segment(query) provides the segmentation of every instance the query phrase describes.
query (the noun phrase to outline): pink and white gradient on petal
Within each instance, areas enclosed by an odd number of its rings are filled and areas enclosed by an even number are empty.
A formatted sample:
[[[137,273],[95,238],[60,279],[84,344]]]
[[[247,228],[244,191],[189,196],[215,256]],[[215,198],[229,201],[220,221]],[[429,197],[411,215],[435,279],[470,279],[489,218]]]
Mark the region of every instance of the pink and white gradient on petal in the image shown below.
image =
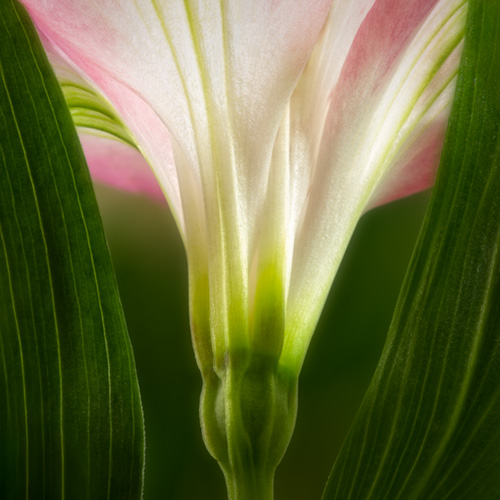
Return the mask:
[[[159,202],[165,202],[165,197],[148,164],[140,152],[128,145],[112,139],[84,133],[80,131],[79,136],[88,164],[91,175],[95,181],[132,193],[144,193]]]
[[[165,192],[175,211],[182,211],[174,165],[166,167],[164,155],[157,155],[162,138],[151,137],[151,128],[144,130],[129,99],[121,104],[124,88],[130,89],[142,102],[139,108],[151,107],[167,129],[160,135],[173,134],[190,161],[186,164],[197,170],[195,136],[200,124],[186,123],[184,118],[189,115],[189,104],[181,97],[183,93],[179,72],[188,71],[190,62],[182,63],[182,46],[175,47],[177,35],[175,30],[170,38],[161,31],[160,20],[170,12],[179,15],[178,8],[161,6],[159,18],[155,19],[147,6],[150,2],[122,2],[118,5],[110,0],[99,1],[99,7],[75,0],[52,0],[43,2],[23,0],[39,29],[96,85],[101,89],[135,128],[136,136],[160,182],[167,185]],[[329,0],[313,3],[297,0],[293,2],[236,2],[227,9],[226,17],[235,22],[227,22],[228,40],[233,44],[230,59],[225,61],[231,66],[229,91],[235,96],[232,122],[237,149],[245,150],[245,156],[251,158],[252,168],[244,165],[237,177],[246,179],[246,190],[253,184],[264,184],[267,176],[263,154],[269,155],[273,142],[262,140],[263,135],[272,137],[277,128],[280,113],[271,113],[277,102],[285,100],[314,45],[330,6]],[[360,112],[365,114],[374,94],[392,69],[412,32],[440,1],[436,0],[363,0],[355,3],[344,0],[335,0],[321,45],[313,54],[317,59],[312,72],[308,67],[307,80],[313,80],[306,93],[302,118],[310,130],[307,134],[323,135],[322,125],[326,122],[327,132],[338,142],[353,127],[349,122],[358,123],[356,117]],[[220,79],[224,73],[215,46],[207,48],[206,68],[213,85],[225,88]],[[408,186],[410,170],[404,169],[405,186],[401,191],[382,199],[391,200],[423,188],[422,178],[432,181],[433,176],[415,171],[416,185]],[[150,194],[158,191],[138,176],[137,189]],[[208,15],[208,11],[198,16],[214,29],[221,27]],[[154,27],[143,37],[128,35],[145,31],[144,17]],[[188,89],[192,101],[198,100],[199,88]],[[135,175],[124,174],[129,179],[122,183],[130,189]],[[436,165],[419,164],[426,173],[435,169]],[[101,174],[100,179],[118,180],[115,175]],[[250,206],[256,204],[253,194],[248,201]],[[391,175],[391,185],[401,185]],[[172,46],[178,53],[172,60]],[[381,204],[382,198],[371,204]]]
[[[78,0],[23,0],[36,25],[63,57],[112,104],[135,144],[148,161],[178,223],[186,248],[192,282],[207,281],[205,288],[213,338],[222,344],[233,335],[228,328],[230,316],[241,318],[240,332],[248,328],[258,268],[271,255],[283,288],[281,298],[286,327],[283,355],[299,366],[355,224],[367,209],[428,187],[433,182],[453,94],[465,22],[467,0],[251,0],[196,1],[104,0],[85,2]],[[124,180],[125,187],[137,181],[145,191],[151,187],[140,175]],[[116,171],[102,171],[101,178],[117,183]]]
[[[308,177],[302,175],[302,191],[297,190],[303,209],[295,230],[294,252],[287,309],[291,334],[285,350],[290,349],[290,356],[299,359],[309,339],[301,334],[309,324],[316,324],[320,312],[313,305],[324,302],[355,225],[364,212],[370,208],[429,187],[433,182],[439,159],[456,80],[462,45],[467,2],[460,0],[376,0],[369,10],[365,10],[349,50],[342,53],[345,59],[338,62],[342,67],[337,79],[328,80],[319,68],[306,68],[310,78],[300,90],[305,98],[320,110],[315,115],[324,117],[324,126],[311,138],[314,157]],[[326,57],[327,48],[323,45],[328,38],[328,29],[336,25],[330,17],[323,38],[317,48],[324,57],[312,56],[325,62],[324,68],[336,76],[330,61],[337,56],[333,53]],[[309,122],[301,122],[299,117],[296,122],[303,135],[310,133],[300,128],[310,126]],[[315,79],[320,82],[321,93],[314,97]]]

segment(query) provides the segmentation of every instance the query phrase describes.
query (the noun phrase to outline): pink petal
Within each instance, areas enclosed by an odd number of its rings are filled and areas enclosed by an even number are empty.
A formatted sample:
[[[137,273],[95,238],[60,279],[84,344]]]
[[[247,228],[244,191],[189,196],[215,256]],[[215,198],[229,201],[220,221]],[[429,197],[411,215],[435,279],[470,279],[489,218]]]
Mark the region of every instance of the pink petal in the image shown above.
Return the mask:
[[[134,192],[143,192],[157,199],[167,199],[172,207],[180,207],[181,203],[170,137],[167,130],[152,109],[137,95],[128,88],[111,77],[103,77],[102,72],[90,61],[76,57],[73,62],[45,36],[44,32],[40,32],[40,37],[52,65],[60,82],[64,86],[71,85],[95,94],[95,99],[102,97],[100,106],[108,109],[107,113],[118,113],[121,117],[116,123],[119,134],[112,138],[113,130],[95,128],[93,133],[93,124],[91,120],[85,120],[80,113],[80,109],[74,109],[70,106],[71,112],[79,114],[73,117],[80,131],[91,173],[96,180],[123,189]],[[121,142],[113,146],[112,139],[123,138],[141,145],[142,156],[136,149],[127,146]],[[161,168],[153,168],[154,174],[143,156],[156,159],[156,166],[160,164]],[[182,214],[177,219],[181,233],[183,228]],[[109,108],[108,98],[112,100],[115,109]],[[105,161],[108,153],[111,161]],[[88,75],[94,75],[93,81]],[[90,112],[94,109],[90,103]],[[128,126],[123,125],[122,121],[126,122]],[[79,106],[85,107],[85,102]]]
[[[322,93],[322,102],[309,98],[320,109],[323,103],[326,109],[323,132],[312,137],[315,159],[297,228],[287,313],[293,331],[301,332],[318,319],[319,311],[314,305],[324,302],[356,222],[368,208],[429,186],[437,166],[458,68],[466,9],[466,4],[459,0],[377,0],[362,21],[344,61],[338,79],[333,81],[328,94]],[[302,99],[307,99],[315,87],[313,81],[303,91]],[[287,349],[301,350],[292,334]],[[313,74],[318,79],[325,78],[319,67]],[[311,311],[310,315],[304,315],[303,311]]]
[[[118,120],[113,118],[113,111],[105,101],[99,99],[99,90],[93,87],[81,77],[77,70],[65,59],[42,33],[41,39],[52,66],[61,85],[77,127],[79,131],[81,141],[93,178],[99,182],[131,192],[142,193],[149,195],[155,199],[164,201],[165,197],[148,164],[142,155],[134,148],[118,139],[123,138],[128,141],[133,141],[128,131]]]
[[[245,214],[253,214],[265,189],[257,191],[251,186],[266,186],[274,138],[290,95],[316,41],[328,13],[331,0],[280,0],[259,0],[222,3],[200,3],[101,0],[93,3],[76,0],[23,0],[38,28],[112,102],[146,154],[166,192],[173,209],[182,218],[182,212],[195,206],[188,194],[195,189],[198,199],[201,191],[210,196],[216,192],[214,173],[219,169],[225,169],[223,179],[225,198],[231,205],[227,212],[236,214],[235,201],[230,202],[229,190],[244,196]],[[167,135],[174,143],[183,172],[165,166],[162,150]],[[129,96],[121,103],[121,94],[127,90],[136,97]],[[159,118],[156,128],[152,129],[153,113]],[[149,118],[142,122],[146,107],[150,107]],[[190,185],[178,191],[177,182]],[[215,130],[219,137],[216,141],[212,137]],[[204,200],[209,207],[213,201]]]
[[[400,160],[395,162],[394,167],[383,181],[366,208],[367,210],[416,193],[429,188],[434,184],[436,173],[444,143],[444,138],[447,125],[447,113],[439,119],[436,119],[411,147],[407,153]]]
[[[368,128],[370,124],[366,122],[374,117],[380,104],[380,95],[387,90],[412,38],[433,9],[441,2],[437,0],[378,0],[367,15],[356,36],[345,62],[339,80],[330,93],[331,102],[326,124],[326,132],[331,139],[330,150],[345,148],[344,144],[349,135],[355,137],[359,134],[362,127]],[[413,169],[416,186],[408,186],[410,179],[410,170],[398,166],[395,171],[404,173],[406,189],[400,191],[401,196],[406,192],[414,192],[419,189],[418,184],[422,187],[429,187],[427,183],[422,184],[422,178],[431,178],[432,176]],[[431,165],[413,162],[412,165],[421,168],[425,173],[437,169],[436,155],[420,155],[421,160],[431,161]],[[437,134],[437,139],[442,139],[445,120],[441,119],[441,127],[430,126]],[[435,138],[428,133],[425,137],[435,145],[431,149],[439,149]],[[413,138],[414,144],[418,145],[418,149],[428,149],[421,141]],[[407,155],[410,162],[418,153],[414,152]],[[396,199],[399,194],[393,193],[389,199]],[[393,174],[391,183],[396,186]],[[443,69],[444,79],[448,73]],[[399,144],[401,150],[407,147]],[[439,83],[439,75],[434,79]]]
[[[293,124],[295,148],[301,145],[301,137],[307,137],[307,147],[299,148],[294,168],[302,173],[292,189],[289,212],[294,213],[295,224],[299,224],[308,200],[317,198],[320,191],[324,193],[325,207],[335,199],[340,200],[343,190],[352,200],[361,199],[349,188],[347,183],[360,184],[374,161],[367,157],[357,159],[360,151],[370,139],[365,132],[381,104],[381,97],[390,84],[412,39],[433,10],[447,10],[444,0],[359,0],[355,2],[343,1],[334,2],[322,39],[315,49],[293,97]],[[404,168],[404,158],[412,159],[418,152],[407,150],[410,143],[426,148],[418,138],[412,137],[405,146],[399,145],[406,153],[400,156],[398,165],[394,164],[391,187],[404,183],[406,187],[389,195],[384,189],[384,198],[388,201],[408,193],[424,188],[423,177],[430,183],[438,163],[424,164],[411,163],[420,170]],[[374,192],[370,207],[380,203]],[[405,176],[400,182],[396,179],[398,172]],[[310,162],[304,162],[301,158],[308,155]],[[425,160],[432,161],[434,156],[427,155]],[[317,161],[322,148],[322,159]]]
[[[92,177],[97,181],[131,192],[148,194],[154,199],[164,201],[165,197],[150,168],[143,156],[135,149],[116,140],[83,133],[80,130],[80,138]]]
[[[407,0],[403,2],[396,0],[380,0],[376,1],[358,30],[346,60],[343,66],[342,77],[335,95],[336,100],[358,101],[368,96],[379,87],[402,51],[404,51],[410,38],[422,23],[439,0]],[[351,93],[356,89],[355,96]]]

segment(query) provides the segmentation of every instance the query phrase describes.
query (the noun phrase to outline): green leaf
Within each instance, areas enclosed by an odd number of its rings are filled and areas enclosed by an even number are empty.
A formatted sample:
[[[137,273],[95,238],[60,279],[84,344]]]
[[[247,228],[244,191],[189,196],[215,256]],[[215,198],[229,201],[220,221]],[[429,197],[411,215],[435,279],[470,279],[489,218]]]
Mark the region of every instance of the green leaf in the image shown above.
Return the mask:
[[[426,219],[403,287],[380,363],[343,448],[334,466],[323,498],[327,500],[445,500],[476,499],[487,500],[500,498],[500,94],[500,0],[470,0],[466,39],[455,100],[437,182]]]
[[[99,499],[103,498],[126,499],[140,498],[142,492],[144,457],[144,435],[142,411],[134,361],[108,250],[90,178],[72,121],[61,91],[32,25],[23,8],[12,0],[3,0],[0,4],[0,400],[0,499]]]

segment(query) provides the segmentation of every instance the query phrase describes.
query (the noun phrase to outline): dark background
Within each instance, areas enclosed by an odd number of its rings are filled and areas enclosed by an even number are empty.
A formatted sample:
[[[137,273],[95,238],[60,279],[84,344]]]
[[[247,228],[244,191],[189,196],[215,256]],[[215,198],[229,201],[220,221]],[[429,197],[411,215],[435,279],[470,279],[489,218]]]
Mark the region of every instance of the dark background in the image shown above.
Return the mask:
[[[136,195],[126,194],[96,185],[98,198],[113,259],[135,355],[146,421],[146,469],[145,500],[226,500],[223,474],[203,446],[198,417],[198,402],[201,386],[201,379],[195,362],[190,340],[187,295],[187,270],[183,247],[167,206]],[[423,193],[374,210],[363,217],[356,231],[333,287],[308,353],[300,379],[299,410],[295,434],[276,475],[275,500],[319,500],[331,467],[362,398],[380,355],[397,297],[425,210],[429,194]]]

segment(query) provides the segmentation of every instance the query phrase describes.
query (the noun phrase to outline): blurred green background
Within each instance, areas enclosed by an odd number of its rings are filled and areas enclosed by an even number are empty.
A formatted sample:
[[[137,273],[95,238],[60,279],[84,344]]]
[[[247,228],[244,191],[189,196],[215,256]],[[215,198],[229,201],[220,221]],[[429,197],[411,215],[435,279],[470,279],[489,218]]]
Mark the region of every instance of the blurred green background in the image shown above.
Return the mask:
[[[187,269],[182,244],[167,206],[136,195],[123,193],[98,185],[96,190],[115,268],[136,360],[146,422],[146,467],[145,500],[224,500],[226,496],[222,473],[203,445],[198,417],[198,400],[201,388],[201,379],[195,362],[190,340],[187,295]],[[374,210],[363,217],[353,238],[329,297],[309,351],[300,379],[298,418],[294,437],[276,475],[275,500],[319,500],[331,467],[370,380],[380,355],[398,294],[419,229],[428,199],[428,192],[417,195]]]

